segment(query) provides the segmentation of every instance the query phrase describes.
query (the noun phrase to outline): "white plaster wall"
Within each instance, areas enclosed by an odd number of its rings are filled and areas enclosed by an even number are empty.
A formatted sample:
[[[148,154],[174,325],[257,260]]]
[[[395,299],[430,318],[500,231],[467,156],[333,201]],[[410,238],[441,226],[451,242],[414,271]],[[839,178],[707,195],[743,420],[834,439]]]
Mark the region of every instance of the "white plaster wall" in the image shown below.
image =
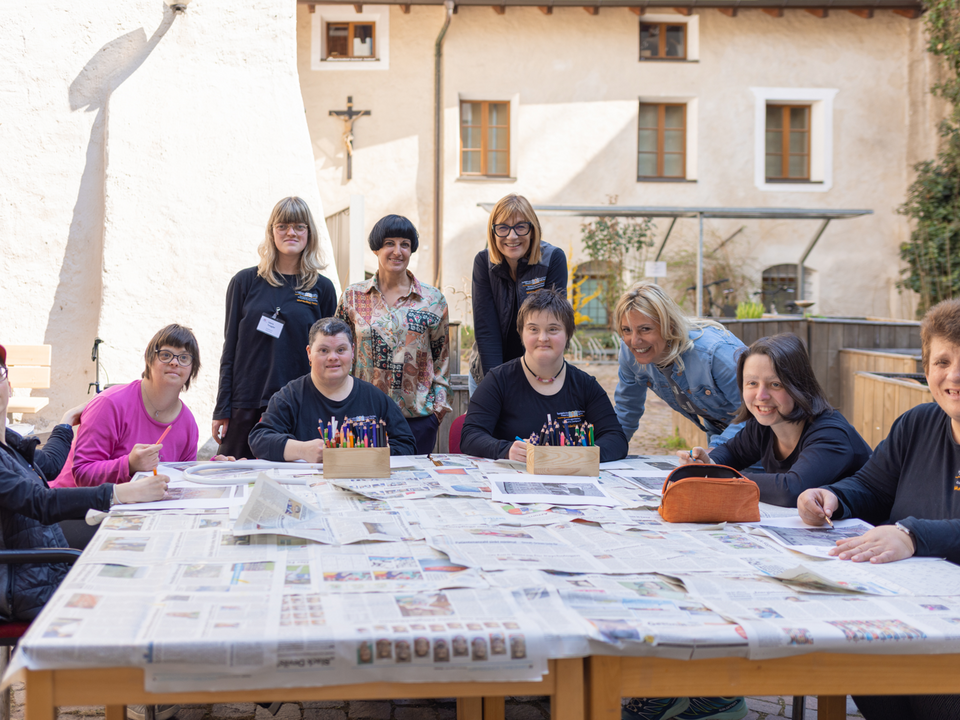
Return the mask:
[[[503,16],[486,7],[459,7],[444,45],[444,291],[468,289],[473,257],[484,245],[485,213],[475,206],[517,191],[538,204],[605,204],[615,198],[619,205],[872,208],[872,217],[832,222],[806,263],[817,271],[819,313],[912,317],[912,297],[897,294],[898,245],[908,237],[908,224],[894,210],[904,200],[913,162],[931,149],[938,104],[929,100],[930,66],[923,58],[922,22],[879,11],[871,21],[837,10],[824,20],[800,11],[787,11],[782,19],[746,9],[733,19],[713,10],[699,10],[699,62],[638,63],[638,17],[625,8],[604,8],[594,17],[579,8],[555,8],[548,17],[535,8],[508,8]],[[432,216],[424,211],[431,195],[433,41],[444,17],[440,9],[414,6],[408,16],[395,7],[391,15],[391,70],[381,73],[323,73],[323,83],[303,69],[309,57],[308,11],[302,8],[299,22],[301,79],[321,187],[326,195],[345,194],[338,170],[339,127],[325,117],[352,93],[359,107],[394,108],[358,122],[358,153],[365,153],[363,171],[355,164],[351,191],[367,195],[367,228],[384,212],[416,213],[425,232]],[[754,184],[754,97],[750,87],[836,88],[833,119],[833,186],[826,192],[760,191]],[[697,181],[685,183],[636,182],[637,106],[639,97],[697,98]],[[518,137],[513,138],[517,177],[501,180],[459,179],[458,96],[503,98],[519,94]],[[737,242],[748,248],[758,276],[763,267],[798,260],[818,223],[745,221],[749,228]],[[542,218],[546,239],[585,259],[579,247],[579,219]],[[696,221],[680,221],[674,232],[678,240],[695,233]],[[452,315],[463,318],[468,303],[451,298]],[[722,238],[728,224],[710,221],[707,229]],[[411,71],[394,75],[395,65]],[[415,189],[416,203],[406,198]]]
[[[221,347],[225,288],[232,274],[255,263],[269,212],[279,198],[294,194],[305,197],[320,222],[325,255],[332,260],[299,88],[296,63],[295,6],[292,0],[254,0],[242,4],[194,0],[186,14],[174,17],[160,0],[93,0],[81,4],[60,0],[41,4],[8,7],[0,35],[0,64],[17,72],[2,74],[0,151],[6,163],[0,186],[0,240],[5,269],[0,280],[4,306],[0,343],[45,342],[54,345],[52,405],[40,415],[40,423],[58,420],[64,409],[82,400],[95,371],[89,354],[95,335],[103,337],[102,358],[110,383],[139,378],[146,341],[163,325],[175,321],[192,327],[198,335],[204,366],[185,399],[199,421],[202,442],[208,437]],[[326,274],[338,285],[332,263]]]

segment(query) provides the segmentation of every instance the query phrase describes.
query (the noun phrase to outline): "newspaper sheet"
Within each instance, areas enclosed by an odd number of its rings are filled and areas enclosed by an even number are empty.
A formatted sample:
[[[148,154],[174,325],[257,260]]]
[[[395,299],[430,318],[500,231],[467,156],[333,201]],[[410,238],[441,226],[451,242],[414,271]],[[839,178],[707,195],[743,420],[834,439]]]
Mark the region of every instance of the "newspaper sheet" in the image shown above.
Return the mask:
[[[494,478],[492,482],[492,500],[513,503],[544,503],[563,506],[595,505],[613,507],[620,504],[617,500],[611,497],[601,486],[598,479],[579,477],[574,479],[564,476],[537,475],[514,479]]]
[[[757,527],[757,532],[762,532],[783,546],[793,551],[820,558],[830,558],[829,550],[835,547],[837,541],[862,535],[874,526],[861,520],[853,519],[835,521],[833,527],[826,526],[818,527],[806,525],[797,515],[790,517],[771,518],[761,521]]]

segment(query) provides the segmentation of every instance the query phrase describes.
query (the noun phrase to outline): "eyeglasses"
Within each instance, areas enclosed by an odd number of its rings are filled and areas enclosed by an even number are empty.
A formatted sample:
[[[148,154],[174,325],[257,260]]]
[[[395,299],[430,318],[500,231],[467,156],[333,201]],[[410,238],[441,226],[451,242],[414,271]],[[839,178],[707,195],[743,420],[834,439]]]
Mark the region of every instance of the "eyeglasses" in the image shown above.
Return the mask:
[[[301,234],[308,232],[308,225],[302,223],[298,224],[276,223],[274,225],[274,229],[281,234],[287,232],[288,229],[293,229],[296,233]]]
[[[166,364],[171,363],[175,357],[176,358],[180,366],[188,367],[192,365],[193,359],[193,355],[188,353],[176,354],[166,350],[157,350],[157,357],[161,363]]]
[[[508,237],[512,229],[515,232],[517,236],[525,236],[529,234],[531,230],[531,223],[527,222],[522,222],[512,226],[504,224],[500,224],[494,225],[494,231],[497,237]]]

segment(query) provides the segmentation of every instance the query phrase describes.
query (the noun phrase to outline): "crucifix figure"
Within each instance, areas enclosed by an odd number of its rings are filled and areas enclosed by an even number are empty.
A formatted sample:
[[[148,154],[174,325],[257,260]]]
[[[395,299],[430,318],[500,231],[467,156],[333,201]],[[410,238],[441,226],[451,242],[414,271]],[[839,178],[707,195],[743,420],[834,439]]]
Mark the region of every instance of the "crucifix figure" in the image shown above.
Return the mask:
[[[343,134],[343,140],[346,151],[346,156],[347,180],[352,179],[353,132],[353,126],[357,119],[364,116],[371,116],[371,110],[357,111],[353,109],[353,105],[352,96],[347,96],[347,109],[338,111],[334,110],[329,111],[329,115],[338,117],[344,123]]]

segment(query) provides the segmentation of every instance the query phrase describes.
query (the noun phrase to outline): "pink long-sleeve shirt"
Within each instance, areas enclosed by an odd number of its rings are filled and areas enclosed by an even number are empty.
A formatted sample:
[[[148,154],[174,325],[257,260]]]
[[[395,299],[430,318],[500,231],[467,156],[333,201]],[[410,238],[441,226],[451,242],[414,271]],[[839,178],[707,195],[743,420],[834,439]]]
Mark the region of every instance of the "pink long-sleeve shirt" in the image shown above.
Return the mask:
[[[173,423],[166,424],[158,422],[147,413],[141,398],[141,380],[137,380],[126,385],[111,387],[93,399],[81,414],[80,424],[62,471],[50,485],[54,487],[94,486],[108,482],[113,483],[128,482],[131,478],[127,456],[136,443],[153,445],[169,426],[173,426],[164,439],[160,453],[160,462],[196,461],[199,431],[193,415],[185,403]]]

